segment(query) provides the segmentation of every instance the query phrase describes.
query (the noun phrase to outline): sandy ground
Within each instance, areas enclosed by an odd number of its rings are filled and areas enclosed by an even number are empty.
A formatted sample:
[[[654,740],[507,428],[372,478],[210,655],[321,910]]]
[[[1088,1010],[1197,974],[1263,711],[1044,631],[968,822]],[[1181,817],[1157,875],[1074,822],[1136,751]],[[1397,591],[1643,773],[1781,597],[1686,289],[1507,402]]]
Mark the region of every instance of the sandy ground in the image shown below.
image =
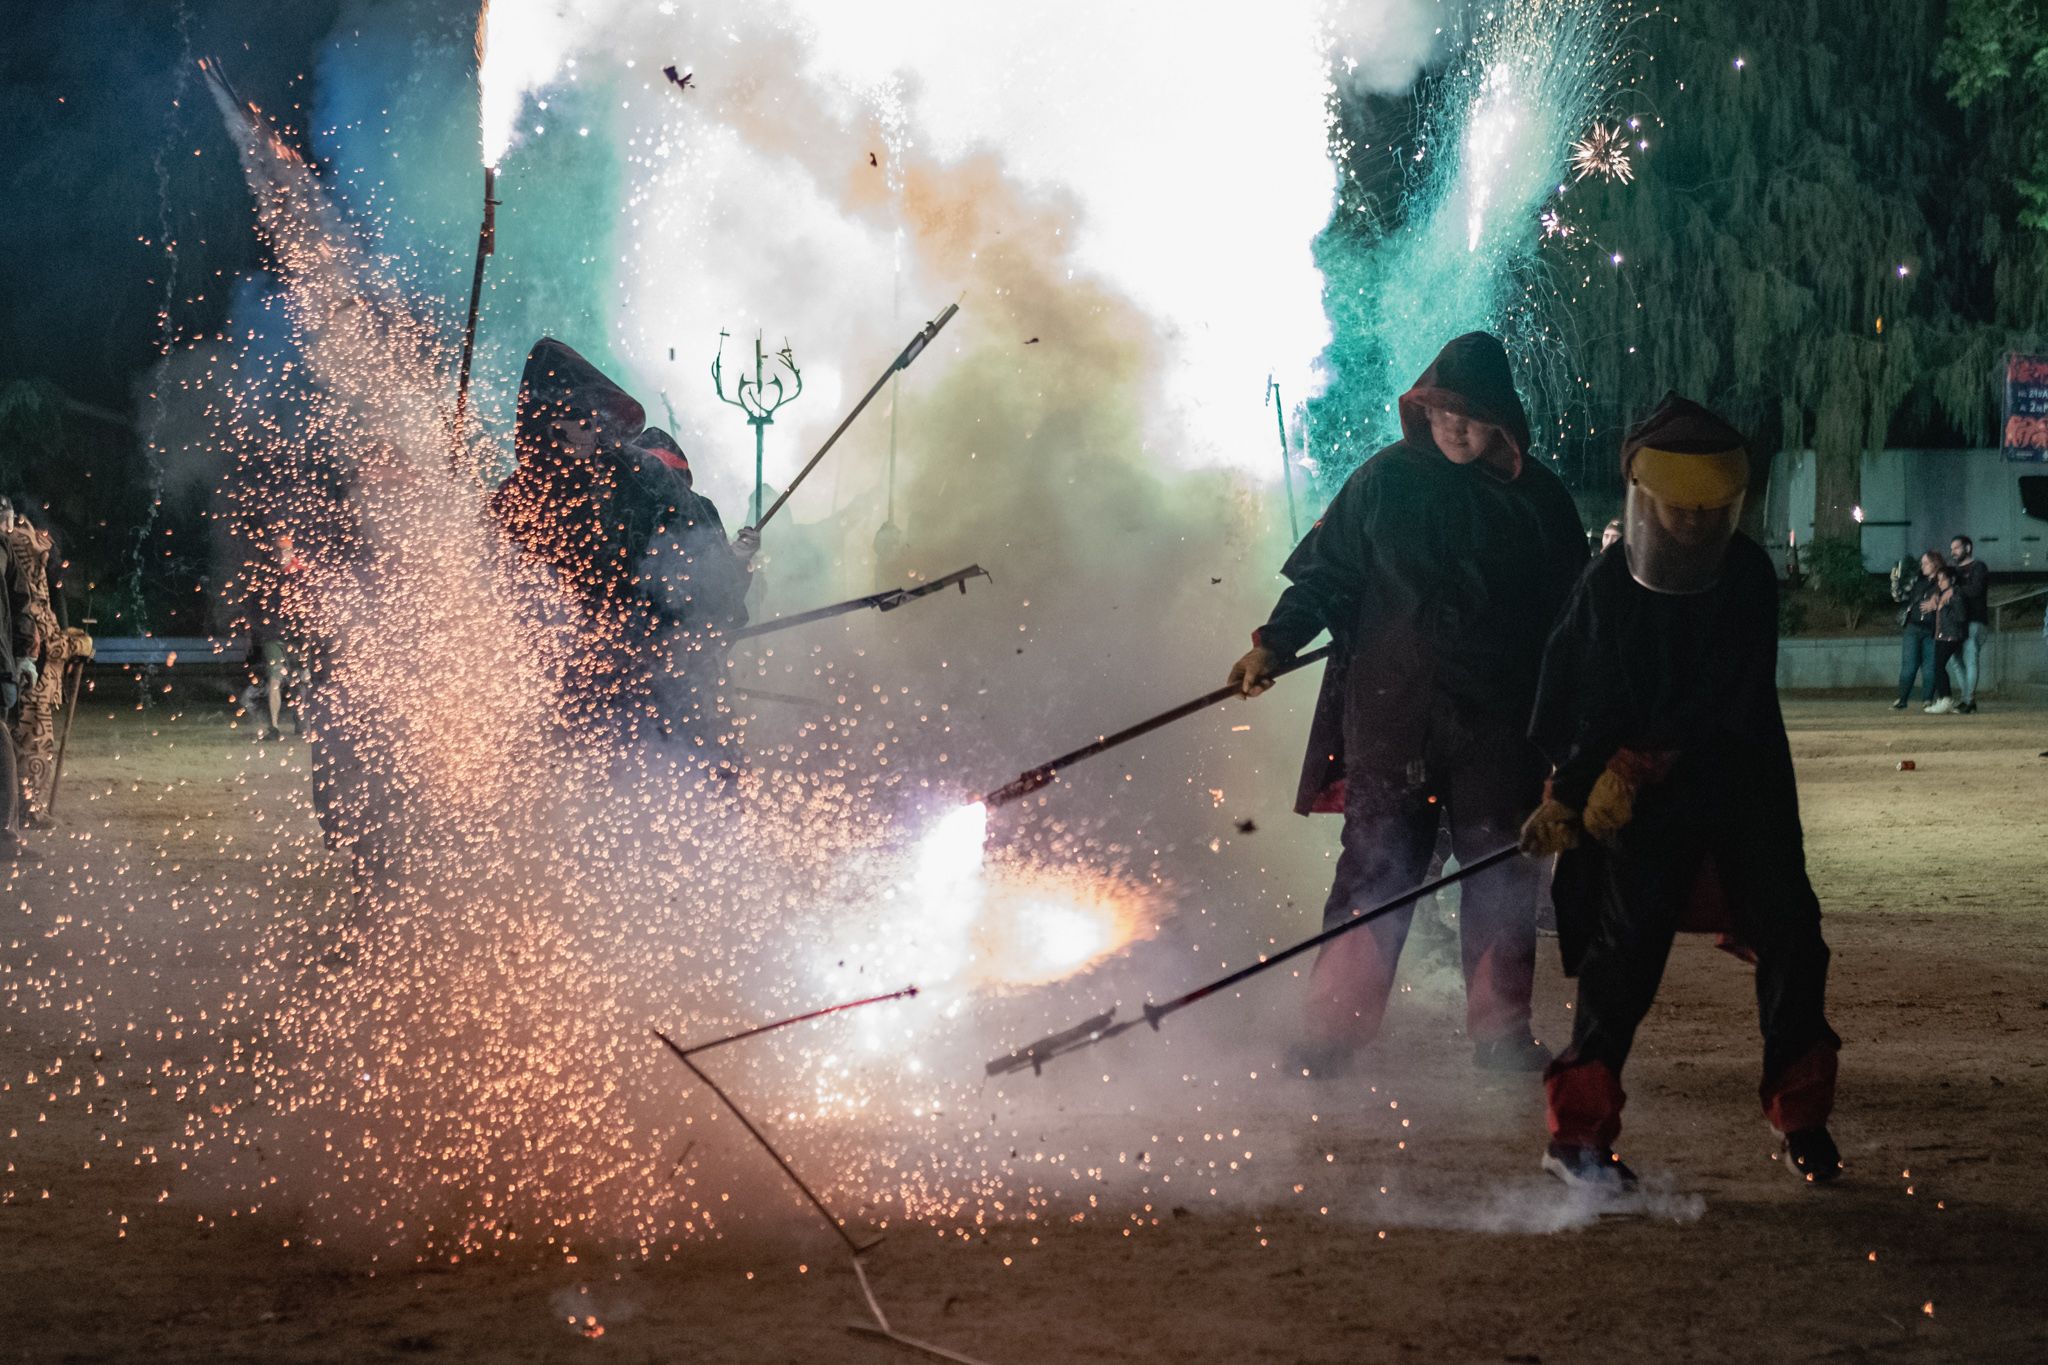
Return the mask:
[[[1683,941],[1630,1067],[1627,1151],[1654,1192],[1634,1216],[1600,1218],[1569,1206],[1534,1170],[1541,1124],[1537,1082],[1475,1078],[1440,1009],[1397,1008],[1377,1076],[1253,1118],[1239,1138],[1279,1173],[1237,1201],[1109,1205],[1082,1221],[991,1227],[974,1239],[903,1230],[867,1257],[875,1289],[899,1329],[985,1361],[2048,1361],[2048,1192],[2042,1179],[2048,1122],[2048,862],[2040,846],[2048,797],[2048,710],[1988,707],[1974,718],[1897,715],[1871,700],[1790,703],[1814,871],[1835,952],[1831,1014],[1846,1043],[1837,1131],[1852,1171],[1840,1188],[1811,1192],[1781,1173],[1753,1101],[1758,1048],[1746,973],[1701,941]],[[319,896],[320,860],[284,792],[305,779],[302,747],[252,745],[215,716],[82,715],[66,779],[66,813],[44,863],[0,882],[0,1361],[354,1361],[405,1357],[500,1361],[880,1361],[913,1357],[845,1330],[862,1312],[858,1285],[828,1233],[802,1221],[660,1264],[381,1268],[338,1251],[307,1249],[287,1213],[234,1217],[156,1158],[182,1121],[178,1099],[112,1064],[108,1018],[179,1019],[200,1047],[209,1023],[178,1003],[217,988],[235,928],[201,891],[230,878],[251,898]],[[1567,991],[1546,945],[1538,1017],[1548,1037],[1565,1032]],[[1068,1138],[1130,1144],[1131,1117],[1067,1113]],[[1403,1129],[1380,1101],[1398,1074]],[[1297,1196],[1287,1172],[1315,1168],[1316,1185]],[[602,1321],[601,1339],[570,1331],[571,1316]],[[156,999],[120,998],[144,979]]]

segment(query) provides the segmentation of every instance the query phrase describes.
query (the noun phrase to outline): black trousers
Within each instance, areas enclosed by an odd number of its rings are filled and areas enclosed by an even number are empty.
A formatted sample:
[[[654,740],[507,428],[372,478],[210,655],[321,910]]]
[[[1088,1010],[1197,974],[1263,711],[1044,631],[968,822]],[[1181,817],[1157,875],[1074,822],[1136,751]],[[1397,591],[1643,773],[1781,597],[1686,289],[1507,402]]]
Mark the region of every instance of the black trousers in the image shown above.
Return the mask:
[[[1819,904],[1805,872],[1802,836],[1794,807],[1757,790],[1770,784],[1682,764],[1665,782],[1639,796],[1635,815],[1608,858],[1597,922],[1580,968],[1572,1047],[1559,1066],[1600,1061],[1618,1079],[1639,1025],[1651,1006],[1696,880],[1710,857],[1736,934],[1756,954],[1756,996],[1763,1039],[1765,1089],[1819,1044],[1840,1046],[1824,1015],[1825,984],[1830,954],[1821,932]]]
[[[1322,919],[1327,928],[1419,884],[1427,877],[1441,829],[1447,824],[1456,858],[1468,863],[1511,843],[1540,796],[1542,760],[1516,726],[1444,712],[1434,718],[1424,759],[1412,767],[1387,770],[1358,765],[1347,777],[1342,849]],[[1513,858],[1462,882],[1459,914],[1462,964],[1467,994],[1467,1033],[1476,1040],[1528,1036],[1535,953],[1535,915],[1543,868],[1529,859]],[[1324,946],[1311,973],[1310,1032],[1325,1041],[1361,1045],[1376,1036],[1413,915],[1411,904]]]
[[[1948,664],[1959,655],[1963,647],[1963,641],[1937,638],[1934,643],[1933,682],[1933,697],[1938,699],[1952,696],[1952,686],[1948,671]]]

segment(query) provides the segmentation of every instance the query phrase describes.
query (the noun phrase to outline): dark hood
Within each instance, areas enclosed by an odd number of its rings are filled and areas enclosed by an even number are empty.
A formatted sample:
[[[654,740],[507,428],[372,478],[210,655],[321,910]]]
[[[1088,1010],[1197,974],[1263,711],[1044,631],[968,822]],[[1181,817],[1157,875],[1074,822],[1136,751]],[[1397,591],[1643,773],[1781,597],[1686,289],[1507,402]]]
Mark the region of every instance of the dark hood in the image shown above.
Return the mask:
[[[630,442],[635,451],[679,475],[686,484],[693,484],[693,476],[686,453],[669,433],[659,427],[648,427]]]
[[[573,348],[551,337],[543,337],[530,350],[523,371],[517,406],[515,437],[523,461],[546,449],[549,442],[547,427],[554,422],[589,422],[599,431],[602,445],[625,444],[641,433],[647,416],[641,404]]]
[[[1629,430],[1622,445],[1621,466],[1624,481],[1628,478],[1631,465],[1638,451],[1648,448],[1682,454],[1719,454],[1746,447],[1746,437],[1713,411],[1673,391],[1667,391],[1655,409]]]
[[[1471,332],[1450,341],[1397,404],[1404,437],[1410,444],[1433,451],[1425,408],[1440,408],[1495,427],[1503,433],[1514,455],[1510,477],[1518,473],[1531,445],[1528,418],[1516,391],[1503,343],[1487,332]]]

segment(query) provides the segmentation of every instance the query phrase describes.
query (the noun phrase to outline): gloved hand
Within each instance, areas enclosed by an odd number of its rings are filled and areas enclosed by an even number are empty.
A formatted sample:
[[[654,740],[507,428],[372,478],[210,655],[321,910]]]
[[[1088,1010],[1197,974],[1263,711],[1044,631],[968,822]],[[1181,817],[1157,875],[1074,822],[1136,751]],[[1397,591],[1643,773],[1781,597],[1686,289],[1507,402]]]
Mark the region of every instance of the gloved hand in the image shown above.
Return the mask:
[[[1610,844],[1621,830],[1631,822],[1638,788],[1635,780],[1611,767],[1602,772],[1590,792],[1583,811],[1582,821],[1585,833]]]
[[[743,527],[732,539],[732,549],[737,558],[744,562],[750,561],[761,545],[761,533],[756,527]]]
[[[1279,660],[1273,652],[1261,646],[1255,646],[1237,661],[1231,668],[1226,685],[1237,687],[1243,697],[1254,697],[1269,689],[1274,684],[1273,670]]]
[[[1524,854],[1537,857],[1552,855],[1577,847],[1580,840],[1580,814],[1554,798],[1546,798],[1525,823],[1520,834],[1519,847]]]
[[[18,686],[24,693],[35,685],[39,677],[39,668],[32,659],[24,658],[17,661],[16,680]]]

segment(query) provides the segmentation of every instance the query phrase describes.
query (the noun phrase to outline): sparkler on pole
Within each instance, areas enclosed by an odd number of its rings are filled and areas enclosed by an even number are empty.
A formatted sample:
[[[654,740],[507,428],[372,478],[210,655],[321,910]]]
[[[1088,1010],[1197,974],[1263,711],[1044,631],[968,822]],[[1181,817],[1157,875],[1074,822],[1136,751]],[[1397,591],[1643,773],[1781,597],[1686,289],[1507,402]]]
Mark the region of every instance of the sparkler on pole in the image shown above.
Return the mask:
[[[1163,1018],[1384,916],[1442,888],[1519,855],[1517,845],[1508,845],[1352,917],[1276,953],[1155,1006],[1149,1001],[1142,1005],[1139,1017],[1114,1023],[1114,1008],[1067,1029],[1043,1037],[985,1064],[985,1075],[1007,1075],[1028,1068],[1037,1075],[1046,1061],[1112,1038],[1143,1023],[1157,1031]]]
[[[894,376],[908,368],[959,310],[959,304],[948,304],[942,313],[928,323],[910,340],[884,373],[858,402],[766,512],[758,512],[758,486],[757,491],[757,514],[753,528],[759,530],[778,511],[864,409]]]
[[[1283,467],[1283,479],[1285,484],[1291,532],[1294,541],[1298,543],[1302,537],[1299,528],[1292,473],[1292,462],[1285,424],[1284,405],[1277,380],[1269,374],[1266,396],[1268,402],[1274,407]]]
[[[479,9],[475,41],[479,104],[480,138],[484,176],[483,204],[475,263],[459,363],[458,388],[452,431],[450,459],[451,470],[459,467],[471,374],[474,342],[486,261],[495,249],[495,180],[498,166],[511,138],[509,114],[494,113],[494,78],[490,64],[491,0],[484,0]]]
[[[979,797],[980,802],[991,809],[1008,803],[1048,785],[1061,771],[1075,763],[1121,745],[1240,694],[1239,686],[1231,684],[1209,692],[1024,772],[1010,782]],[[1276,667],[1270,676],[1277,678],[1328,657],[1333,646],[1327,645]]]
[[[484,168],[483,209],[459,366],[458,389],[453,428],[453,439],[456,452],[461,450],[471,373],[474,341],[487,258],[495,252],[495,208],[500,203],[495,198],[496,167],[488,164]]]
[[[962,595],[966,594],[968,581],[976,577],[992,579],[992,575],[978,565],[971,566],[925,583],[878,592],[798,613],[774,618],[730,632],[728,638],[737,641],[865,609],[889,612],[907,603],[957,585]]]

